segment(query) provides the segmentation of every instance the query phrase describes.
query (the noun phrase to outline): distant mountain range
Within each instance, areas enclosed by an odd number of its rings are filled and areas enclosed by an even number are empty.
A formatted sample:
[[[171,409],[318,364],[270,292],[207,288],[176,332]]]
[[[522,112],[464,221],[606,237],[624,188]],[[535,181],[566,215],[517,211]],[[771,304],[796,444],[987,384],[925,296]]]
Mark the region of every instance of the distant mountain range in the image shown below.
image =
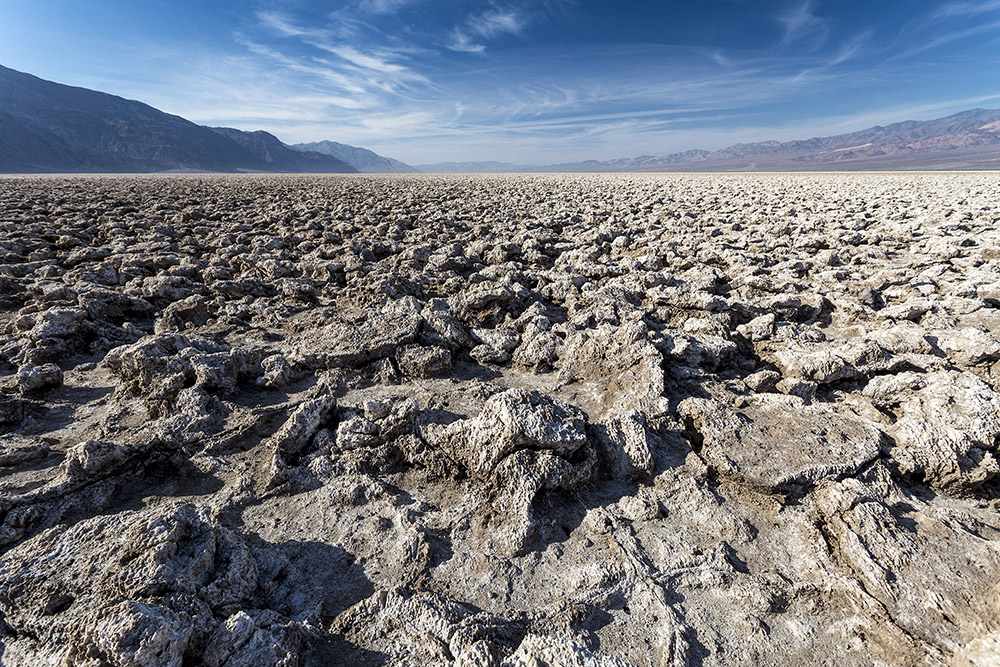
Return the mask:
[[[352,146],[327,140],[317,142],[296,144],[290,147],[298,151],[311,151],[335,157],[351,165],[363,173],[415,173],[421,170],[394,159],[382,156],[368,149]]]
[[[840,135],[785,142],[770,141],[733,145],[717,151],[695,150],[656,156],[651,155],[602,161],[592,160],[543,166],[516,165],[502,162],[447,162],[417,166],[421,171],[438,173],[587,172],[776,171],[929,170],[1000,170],[1000,110],[976,109],[929,121],[907,121]]]
[[[493,161],[485,161],[481,162],[444,162],[415,165],[419,171],[429,173],[510,173],[530,171],[542,169],[538,167]]]
[[[341,173],[359,171],[345,162],[329,155],[293,150],[268,133],[204,127],[139,102],[82,88],[61,85],[0,66],[0,172],[77,172],[240,171]]]
[[[771,141],[733,145],[718,151],[693,150],[675,154],[548,165],[537,170],[546,172],[669,171],[774,171],[797,170],[933,170],[1000,169],[1000,110],[976,109],[929,121],[907,121],[846,134],[788,142]]]
[[[717,151],[693,150],[680,153],[555,164],[541,167],[498,162],[445,162],[411,166],[364,149],[328,140],[288,146],[267,132],[201,126],[142,103],[91,90],[54,83],[0,66],[0,173],[211,171],[225,172],[396,173],[424,172],[446,173],[706,171],[911,170],[1000,170],[1000,110],[977,109],[930,121],[907,121],[840,135],[785,142],[770,141],[734,145]]]

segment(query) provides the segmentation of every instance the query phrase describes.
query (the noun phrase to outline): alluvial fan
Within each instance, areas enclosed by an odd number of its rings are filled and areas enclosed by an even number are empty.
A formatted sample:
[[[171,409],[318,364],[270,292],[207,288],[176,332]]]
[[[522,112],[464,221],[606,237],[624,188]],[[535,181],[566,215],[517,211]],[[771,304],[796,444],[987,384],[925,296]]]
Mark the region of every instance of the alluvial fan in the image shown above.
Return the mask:
[[[0,660],[6,665],[524,665],[991,664],[1000,650],[1000,187],[996,174],[784,175],[3,178],[0,191]]]

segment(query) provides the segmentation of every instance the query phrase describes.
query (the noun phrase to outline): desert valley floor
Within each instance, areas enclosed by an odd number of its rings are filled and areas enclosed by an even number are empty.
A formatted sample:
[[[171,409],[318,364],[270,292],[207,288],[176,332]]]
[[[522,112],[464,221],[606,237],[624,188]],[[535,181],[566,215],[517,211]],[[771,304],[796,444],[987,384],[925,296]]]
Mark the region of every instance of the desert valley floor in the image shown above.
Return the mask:
[[[6,665],[420,665],[501,666],[995,664],[1000,650],[1000,177],[996,174],[7,177],[0,179],[0,662]]]

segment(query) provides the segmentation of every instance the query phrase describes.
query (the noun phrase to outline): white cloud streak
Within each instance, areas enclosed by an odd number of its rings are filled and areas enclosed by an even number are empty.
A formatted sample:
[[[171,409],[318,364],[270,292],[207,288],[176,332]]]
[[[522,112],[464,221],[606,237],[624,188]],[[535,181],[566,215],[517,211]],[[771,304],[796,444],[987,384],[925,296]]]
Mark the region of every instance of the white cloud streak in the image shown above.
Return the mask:
[[[952,2],[946,4],[934,12],[932,16],[937,18],[946,17],[954,17],[971,16],[1000,11],[1000,0],[987,0],[980,2]]]
[[[417,0],[363,0],[359,3],[359,7],[362,12],[379,15],[392,14],[397,12],[404,7],[413,3]]]
[[[526,20],[521,12],[511,9],[505,10],[493,10],[471,18],[467,25],[469,32],[489,40],[507,34],[520,34],[526,25]]]
[[[894,54],[888,58],[886,62],[902,61],[917,55],[957,41],[964,40],[979,34],[1000,30],[1000,20],[981,24],[969,28],[952,30],[917,45]]]
[[[511,8],[505,9],[494,9],[483,13],[470,16],[463,25],[453,30],[448,48],[455,51],[475,53],[483,53],[487,47],[478,40],[494,40],[505,35],[520,35],[528,24],[527,16],[521,11]]]
[[[778,16],[778,20],[784,27],[784,35],[779,45],[786,46],[810,36],[818,44],[825,40],[827,22],[815,15],[812,0],[806,0],[799,5],[791,8]]]

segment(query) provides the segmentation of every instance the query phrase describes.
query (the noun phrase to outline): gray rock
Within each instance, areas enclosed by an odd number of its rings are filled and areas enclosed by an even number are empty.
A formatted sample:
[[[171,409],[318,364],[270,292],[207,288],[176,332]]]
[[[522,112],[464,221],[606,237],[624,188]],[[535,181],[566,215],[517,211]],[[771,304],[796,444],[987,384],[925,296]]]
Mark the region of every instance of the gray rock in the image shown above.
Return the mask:
[[[563,342],[550,331],[540,331],[533,335],[523,334],[522,343],[513,355],[514,362],[533,373],[542,373],[552,371],[559,356],[559,350]]]
[[[515,330],[507,328],[488,329],[480,328],[474,328],[471,332],[473,339],[484,345],[501,352],[512,353],[518,346],[520,342],[520,334]]]
[[[17,379],[19,390],[23,393],[32,393],[61,386],[63,382],[63,372],[57,364],[46,364],[41,366],[26,365],[18,370]]]
[[[442,347],[429,347],[412,345],[400,348],[396,353],[396,359],[400,372],[405,376],[419,378],[440,377],[449,374],[452,364],[452,357],[450,352]]]
[[[795,487],[810,486],[821,480],[854,473],[879,455],[883,435],[874,425],[861,418],[820,404],[808,405],[794,397],[784,398],[764,393],[738,412],[710,399],[686,398],[678,407],[704,460],[721,475],[767,492],[781,492]]]
[[[471,349],[469,354],[472,359],[478,363],[489,365],[502,365],[508,363],[512,358],[510,353],[502,350],[499,350],[484,344],[480,344]]]
[[[955,365],[961,368],[966,368],[995,361],[1000,358],[1000,340],[990,332],[972,328],[961,328],[956,330],[946,331],[935,331],[934,336],[937,340],[938,345]]]
[[[647,478],[652,474],[654,466],[654,450],[659,444],[659,439],[648,429],[644,412],[632,411],[621,415],[617,415],[608,420],[605,425],[606,433],[606,443],[613,468],[613,477],[620,479],[640,479]]]
[[[305,635],[308,631],[301,623],[291,622],[272,610],[246,611],[241,610],[221,623],[209,638],[202,660],[209,667],[236,667],[240,665],[299,665]]]
[[[896,443],[890,454],[904,473],[919,476],[936,489],[959,491],[974,489],[997,476],[1000,471],[995,455],[1000,429],[1000,396],[981,380],[969,372],[937,371],[923,374],[909,372],[875,378],[864,388],[864,394],[880,407],[896,412],[898,417],[888,431]]]
[[[113,443],[97,441],[85,441],[74,446],[67,453],[61,466],[67,477],[74,480],[81,479],[91,479],[116,468],[128,458],[130,453],[127,449]]]
[[[193,384],[195,373],[190,358],[200,353],[214,353],[220,351],[219,347],[207,340],[186,337],[176,334],[162,334],[143,338],[134,344],[113,349],[105,358],[103,362],[112,373],[119,378],[118,392],[126,395],[141,396],[154,417],[169,413],[174,407],[179,393],[187,385]],[[188,351],[187,356],[181,353]]]
[[[816,382],[794,378],[784,378],[775,384],[775,389],[780,392],[800,399],[807,404],[812,402],[815,399],[818,387]]]
[[[282,355],[278,354],[274,354],[266,357],[261,361],[261,367],[263,374],[257,381],[261,386],[272,388],[279,388],[285,386],[291,382],[295,376],[294,369]]]
[[[970,643],[990,635],[998,615],[991,601],[996,593],[995,584],[965,577],[961,573],[969,566],[1000,575],[1000,550],[993,541],[980,538],[963,527],[960,519],[910,500],[894,506],[885,501],[883,488],[853,479],[823,485],[816,495],[815,509],[824,523],[824,532],[837,550],[843,574],[860,581],[864,595],[893,610],[893,622],[909,633],[926,638],[928,644],[923,659],[938,662],[961,651]],[[940,558],[952,562],[954,567],[936,568]],[[964,620],[956,624],[951,619],[960,618]]]
[[[336,398],[328,386],[322,383],[316,387],[315,396],[297,405],[283,424],[268,440],[268,448],[270,452],[269,470],[265,488],[271,489],[288,482],[293,473],[294,463],[307,448],[320,430],[331,418],[337,406]]]
[[[737,331],[742,335],[754,342],[765,340],[769,339],[774,332],[775,322],[775,313],[766,313],[755,318],[748,323],[737,327]]]
[[[398,348],[412,342],[417,338],[422,321],[419,315],[413,314],[395,315],[372,311],[367,314],[364,322],[356,326],[337,324],[329,325],[317,331],[311,331],[301,336],[294,346],[289,360],[313,368],[337,368],[347,366],[359,366],[375,360],[391,356]]]
[[[491,547],[509,553],[519,552],[533,537],[536,530],[532,507],[536,495],[543,489],[572,488],[589,480],[595,471],[596,451],[588,441],[585,414],[577,408],[532,391],[510,389],[490,397],[477,418],[457,421],[431,440],[433,445],[464,467],[490,500],[480,518]]]
[[[188,506],[164,511],[131,512],[88,519],[73,526],[49,530],[7,551],[0,573],[0,610],[17,637],[3,656],[13,664],[46,663],[62,660],[81,662],[102,661],[113,664],[178,665],[194,656],[190,652],[203,642],[219,622],[212,611],[223,605],[247,601],[257,585],[257,568],[241,538],[213,523],[202,510]]]
[[[782,378],[781,374],[775,371],[767,369],[763,369],[752,374],[744,378],[744,382],[750,390],[757,392],[766,392],[774,390],[776,385]]]
[[[569,339],[563,352],[558,376],[561,383],[580,382],[599,383],[604,389],[605,402],[610,411],[648,410],[657,403],[664,391],[663,356],[649,338],[648,331],[642,322],[634,321],[617,328],[605,326],[595,331],[581,332]]]
[[[552,452],[557,455],[570,455],[586,443],[585,416],[580,410],[560,401],[550,399],[537,392],[515,389],[511,389],[495,395],[484,404],[482,412],[474,419],[457,422],[452,430],[460,436],[449,453],[477,477],[490,478],[501,460],[515,452],[524,449]]]

